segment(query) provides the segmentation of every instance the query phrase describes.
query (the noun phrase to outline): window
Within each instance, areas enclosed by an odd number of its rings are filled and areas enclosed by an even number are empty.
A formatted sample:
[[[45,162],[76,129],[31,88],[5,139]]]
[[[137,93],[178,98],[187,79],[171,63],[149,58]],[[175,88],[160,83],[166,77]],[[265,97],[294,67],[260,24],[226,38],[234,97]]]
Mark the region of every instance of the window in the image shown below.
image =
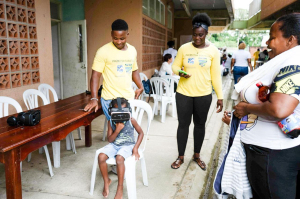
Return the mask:
[[[148,0],[143,0],[143,5],[142,6],[143,10],[143,14],[148,15],[149,10],[148,7],[149,9]]]
[[[160,19],[161,24],[165,25],[165,6],[161,1],[161,21]]]
[[[144,14],[155,20],[164,25],[165,25],[165,5],[159,0],[143,0],[143,6],[142,4],[143,14]]]
[[[172,29],[172,13],[168,8],[168,20],[167,24],[168,22],[167,27],[170,29]]]
[[[149,16],[153,19],[155,19],[155,1],[157,0],[149,0],[150,2],[150,13],[147,15]]]

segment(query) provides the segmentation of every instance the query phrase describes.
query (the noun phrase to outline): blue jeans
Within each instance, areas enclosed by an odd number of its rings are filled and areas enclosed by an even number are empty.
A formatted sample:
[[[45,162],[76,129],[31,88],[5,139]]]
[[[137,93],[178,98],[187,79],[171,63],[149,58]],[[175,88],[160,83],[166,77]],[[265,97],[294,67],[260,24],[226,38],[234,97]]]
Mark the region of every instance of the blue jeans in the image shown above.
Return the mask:
[[[112,100],[106,100],[102,98],[101,99],[101,104],[103,112],[105,115],[108,121],[109,121],[111,117],[108,112],[109,104],[110,104]]]
[[[234,77],[234,81],[236,85],[238,79],[240,78],[238,77],[244,76],[248,74],[248,67],[244,67],[234,66],[233,73]]]

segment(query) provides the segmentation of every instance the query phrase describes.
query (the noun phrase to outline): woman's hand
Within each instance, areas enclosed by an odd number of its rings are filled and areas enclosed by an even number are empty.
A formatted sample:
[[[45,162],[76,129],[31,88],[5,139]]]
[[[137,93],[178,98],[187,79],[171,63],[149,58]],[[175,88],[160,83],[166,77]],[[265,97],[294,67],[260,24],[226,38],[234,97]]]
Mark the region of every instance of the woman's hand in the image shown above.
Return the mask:
[[[217,113],[221,112],[223,108],[223,99],[218,99],[217,102]]]
[[[186,74],[186,75],[182,73],[179,72],[179,76],[182,77],[186,78],[190,78],[192,76],[190,74]],[[182,67],[181,70],[184,70],[184,67]]]
[[[239,103],[235,106],[232,108],[236,110],[233,112],[235,116],[239,118],[240,119],[244,116],[250,114],[247,110],[247,105],[249,104],[245,102],[241,102]]]
[[[233,69],[231,69],[231,74],[233,74]]]

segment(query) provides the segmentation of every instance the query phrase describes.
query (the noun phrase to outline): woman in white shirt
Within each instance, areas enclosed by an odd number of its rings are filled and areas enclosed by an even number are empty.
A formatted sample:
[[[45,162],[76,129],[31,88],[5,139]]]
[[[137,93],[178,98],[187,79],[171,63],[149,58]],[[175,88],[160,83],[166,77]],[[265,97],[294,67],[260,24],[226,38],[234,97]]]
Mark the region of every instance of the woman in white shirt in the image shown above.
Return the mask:
[[[234,76],[234,80],[235,84],[236,84],[239,77],[244,76],[248,74],[248,67],[249,65],[251,72],[253,69],[251,63],[251,56],[250,52],[244,50],[246,46],[247,45],[243,42],[240,42],[239,47],[238,45],[239,50],[234,53],[231,62],[231,74],[232,72]]]
[[[159,74],[161,76],[167,75],[171,75],[173,74],[171,65],[172,61],[173,61],[172,56],[171,54],[165,54],[164,57],[164,61],[160,69]]]
[[[269,54],[272,59],[250,74],[242,78],[240,82],[235,85],[235,89],[240,95],[243,101],[237,104],[234,108],[234,115],[241,119],[240,129],[241,133],[241,140],[244,146],[246,154],[246,168],[249,181],[252,189],[253,199],[264,199],[268,198],[285,199],[291,199],[300,198],[300,136],[292,138],[288,137],[289,133],[283,133],[278,124],[279,121],[291,122],[286,118],[292,114],[296,117],[300,117],[300,56],[300,13],[293,13],[281,17],[276,20],[271,27],[269,40],[266,43],[271,50]],[[270,93],[268,101],[262,102],[258,100],[258,89],[255,84],[259,82],[270,87]],[[299,122],[295,124],[299,125]]]

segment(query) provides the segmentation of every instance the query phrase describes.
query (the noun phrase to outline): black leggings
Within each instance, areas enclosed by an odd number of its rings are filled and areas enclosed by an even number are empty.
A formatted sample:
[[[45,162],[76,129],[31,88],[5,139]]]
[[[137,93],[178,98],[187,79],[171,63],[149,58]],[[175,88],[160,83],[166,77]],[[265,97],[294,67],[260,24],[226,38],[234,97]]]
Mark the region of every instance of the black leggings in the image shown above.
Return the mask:
[[[176,102],[178,119],[179,123],[177,133],[177,140],[179,156],[184,156],[185,151],[189,132],[189,128],[191,120],[193,114],[194,130],[194,153],[200,153],[205,134],[205,125],[208,113],[212,99],[212,95],[210,94],[205,96],[197,97],[189,97],[181,94],[177,92],[176,95]]]

